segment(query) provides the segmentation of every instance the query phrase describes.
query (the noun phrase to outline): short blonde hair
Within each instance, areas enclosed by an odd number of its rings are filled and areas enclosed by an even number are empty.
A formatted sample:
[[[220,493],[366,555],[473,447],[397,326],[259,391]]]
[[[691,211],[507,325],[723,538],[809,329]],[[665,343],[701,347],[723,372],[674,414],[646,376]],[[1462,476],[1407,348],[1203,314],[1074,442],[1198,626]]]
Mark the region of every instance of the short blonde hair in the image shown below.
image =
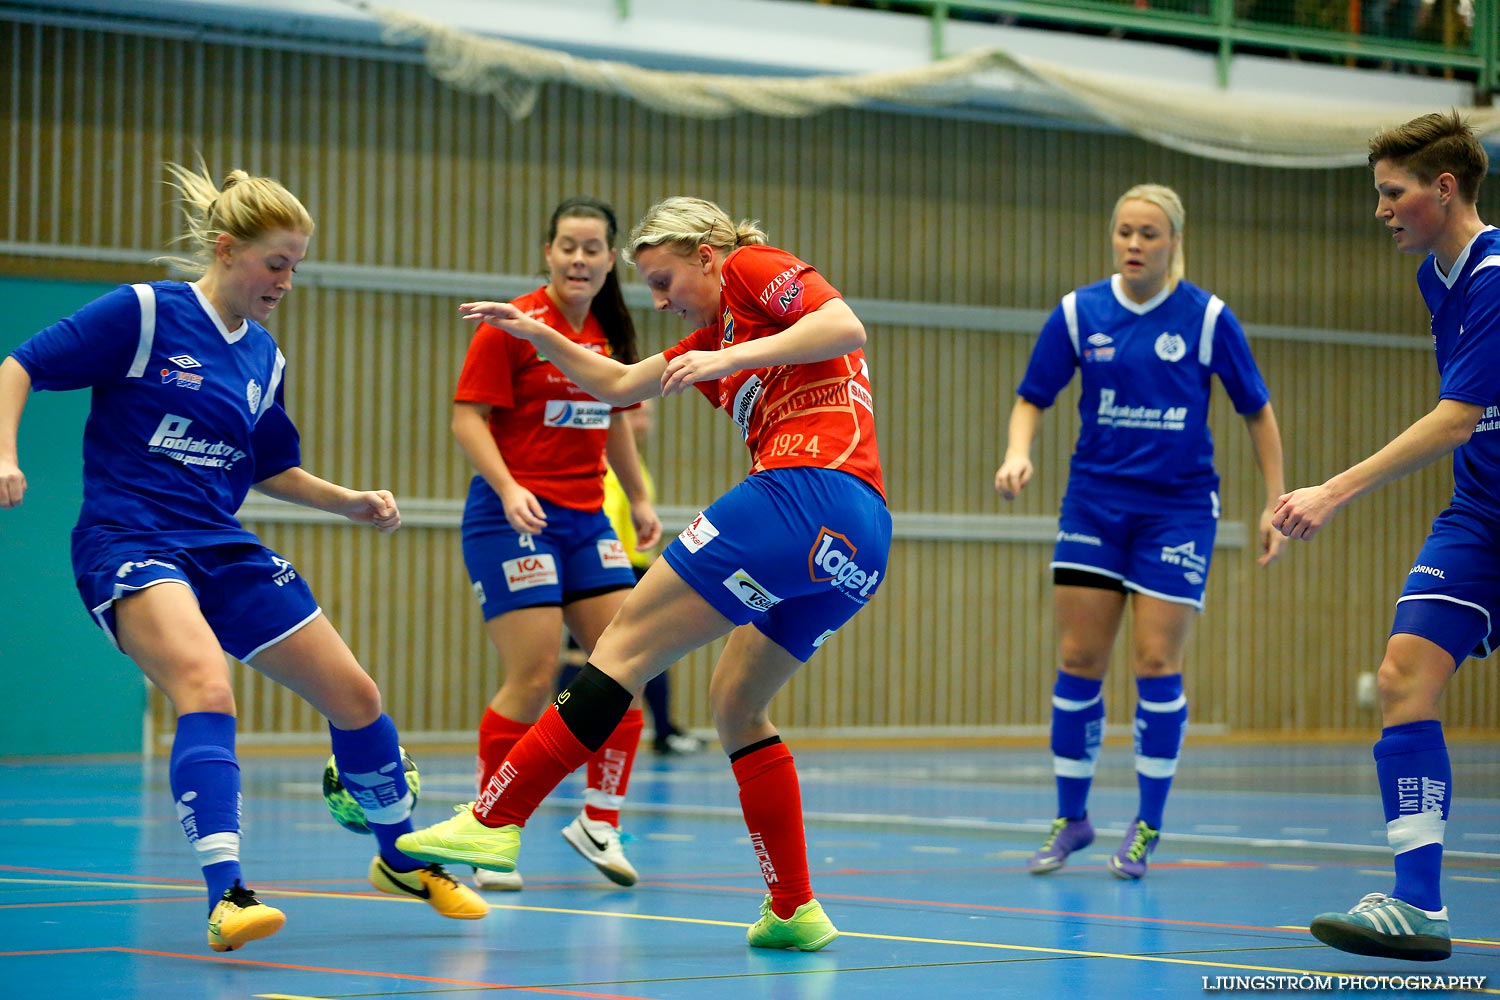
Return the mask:
[[[1120,209],[1126,201],[1137,200],[1152,204],[1161,209],[1168,219],[1172,235],[1181,238],[1185,225],[1185,209],[1180,196],[1171,188],[1163,185],[1147,183],[1133,186],[1118,198],[1111,216],[1109,231],[1112,237],[1116,226]],[[1183,278],[1185,273],[1185,255],[1180,238],[1170,261],[1168,277],[1169,284],[1173,286]]]
[[[742,220],[736,223],[716,203],[696,198],[679,196],[665,199],[652,206],[630,232],[626,257],[633,262],[636,253],[643,248],[671,244],[681,253],[688,253],[698,245],[707,245],[717,250],[730,251],[740,246],[765,244],[768,238],[756,220]]]
[[[226,234],[237,242],[252,242],[274,230],[290,230],[311,237],[315,227],[312,218],[301,202],[276,180],[253,176],[242,170],[231,170],[220,187],[216,186],[204,162],[200,157],[196,171],[170,161],[164,165],[171,178],[168,182],[177,192],[181,211],[186,221],[186,229],[174,241],[188,245],[188,257],[164,256],[155,259],[196,275],[203,274],[213,260],[218,237]]]

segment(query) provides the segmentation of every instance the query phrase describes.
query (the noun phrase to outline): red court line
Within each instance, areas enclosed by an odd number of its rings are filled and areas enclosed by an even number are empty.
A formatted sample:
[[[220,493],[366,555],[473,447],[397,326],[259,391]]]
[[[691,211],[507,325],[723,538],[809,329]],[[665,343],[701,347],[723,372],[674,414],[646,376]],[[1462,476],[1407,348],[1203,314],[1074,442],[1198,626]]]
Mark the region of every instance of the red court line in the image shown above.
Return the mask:
[[[91,871],[65,870],[7,865],[0,864],[0,872],[8,872],[22,874],[36,874],[84,878],[90,878],[132,881],[147,881],[174,884],[192,885],[201,884],[201,878],[153,877],[147,878],[138,873],[104,873]]]
[[[96,947],[90,948],[38,950],[18,952],[0,952],[0,958],[70,955],[110,952],[224,964],[234,964],[271,969],[393,979],[402,981],[473,987],[487,989],[541,993],[549,995],[586,998],[593,1000],[647,1000],[647,998],[626,995],[579,991],[537,986],[528,986],[423,976],[419,975],[260,961],[250,959],[159,951],[125,947]]]

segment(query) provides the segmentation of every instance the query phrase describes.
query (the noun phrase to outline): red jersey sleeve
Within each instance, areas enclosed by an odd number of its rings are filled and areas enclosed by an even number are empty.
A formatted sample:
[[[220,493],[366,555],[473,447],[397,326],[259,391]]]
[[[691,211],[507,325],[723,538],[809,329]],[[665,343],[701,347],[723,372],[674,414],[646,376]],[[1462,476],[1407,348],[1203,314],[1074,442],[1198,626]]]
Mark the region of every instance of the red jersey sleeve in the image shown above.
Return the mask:
[[[733,266],[725,266],[723,302],[734,302],[737,308],[748,307],[761,315],[769,324],[784,329],[808,313],[815,311],[830,300],[841,297],[837,290],[809,264],[784,251],[769,247],[746,248],[736,252]],[[726,336],[725,342],[733,342]]]
[[[468,348],[454,396],[454,401],[485,404],[494,407],[511,407],[515,405],[513,381],[513,367],[510,351],[514,339],[503,331],[486,323],[481,323],[477,328]]]
[[[662,352],[665,359],[670,362],[674,358],[691,351],[709,351],[718,350],[720,346],[719,332],[717,327],[709,327],[696,330],[677,344]],[[693,384],[715,407],[720,406],[719,380],[710,380]]]

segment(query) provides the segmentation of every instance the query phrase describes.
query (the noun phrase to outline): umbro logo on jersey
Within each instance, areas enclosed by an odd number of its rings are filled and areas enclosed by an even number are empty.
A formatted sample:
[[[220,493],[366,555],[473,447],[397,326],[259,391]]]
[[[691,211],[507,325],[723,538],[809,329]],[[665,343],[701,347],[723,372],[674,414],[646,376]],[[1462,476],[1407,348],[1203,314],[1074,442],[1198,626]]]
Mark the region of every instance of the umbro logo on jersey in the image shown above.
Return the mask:
[[[201,363],[188,354],[180,354],[166,359],[179,368],[186,369],[192,369],[201,367]]]

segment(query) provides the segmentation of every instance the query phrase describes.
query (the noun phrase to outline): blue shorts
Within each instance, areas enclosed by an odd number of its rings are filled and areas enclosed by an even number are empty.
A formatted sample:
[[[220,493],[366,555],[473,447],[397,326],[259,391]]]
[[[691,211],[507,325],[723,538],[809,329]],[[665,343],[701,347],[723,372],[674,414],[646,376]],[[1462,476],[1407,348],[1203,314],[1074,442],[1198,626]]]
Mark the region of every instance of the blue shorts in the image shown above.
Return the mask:
[[[1495,632],[1500,616],[1500,528],[1460,509],[1449,507],[1438,516],[1409,574],[1398,602],[1391,632],[1414,634],[1430,640],[1452,655],[1458,665],[1468,656],[1487,657],[1500,641]]]
[[[1124,511],[1069,495],[1064,496],[1059,521],[1059,528],[1051,569],[1076,569],[1120,581],[1126,589],[1169,602],[1187,604],[1201,611],[1218,521],[1212,511],[1150,514]]]
[[[892,527],[890,514],[880,493],[853,475],[837,471],[799,467],[756,472],[700,513],[662,554],[672,567],[699,595],[735,625],[752,624],[803,663],[868,601],[885,577]]]
[[[83,572],[76,581],[79,593],[97,624],[118,649],[114,602],[126,595],[158,584],[175,583],[188,585],[197,600],[201,611],[225,652],[244,662],[293,633],[318,616],[320,609],[312,593],[290,562],[264,546],[239,542],[222,545],[190,548],[115,547],[100,568]]]
[[[632,587],[637,582],[629,558],[605,514],[563,507],[539,498],[548,526],[538,534],[519,534],[509,523],[498,495],[482,478],[476,476],[466,503],[462,523],[462,550],[469,577],[486,621],[502,614],[527,607],[560,606],[603,593]]]

